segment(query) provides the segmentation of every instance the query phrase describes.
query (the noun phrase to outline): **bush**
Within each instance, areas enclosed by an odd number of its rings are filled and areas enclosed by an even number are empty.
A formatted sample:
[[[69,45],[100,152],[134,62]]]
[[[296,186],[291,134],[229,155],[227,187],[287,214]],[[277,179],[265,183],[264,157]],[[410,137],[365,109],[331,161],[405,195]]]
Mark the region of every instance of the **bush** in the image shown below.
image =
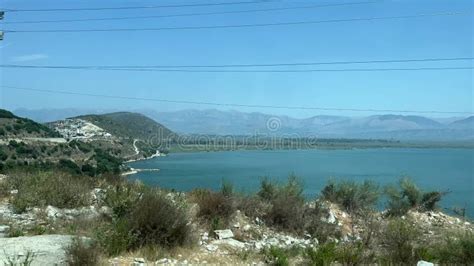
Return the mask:
[[[140,200],[127,217],[130,228],[130,232],[134,237],[132,248],[137,248],[149,245],[157,245],[168,248],[186,245],[190,243],[191,237],[191,229],[188,223],[188,219],[185,210],[176,207],[173,202],[166,198],[160,193],[153,191],[147,191]]]
[[[7,180],[9,189],[17,189],[18,191],[11,203],[17,212],[24,212],[29,207],[42,207],[50,205],[60,208],[73,208],[88,205],[90,200],[90,191],[92,187],[91,181],[82,177],[75,177],[69,174],[60,172],[46,172],[35,171],[31,172],[20,172],[12,173]]]
[[[90,266],[99,265],[99,252],[95,244],[89,243],[85,243],[85,241],[77,238],[75,238],[70,246],[66,248],[65,253],[66,251],[66,261],[69,266],[83,266],[85,265]]]
[[[207,190],[196,190],[191,193],[192,200],[199,205],[199,211],[197,216],[205,219],[213,228],[211,229],[224,229],[222,227],[226,227],[228,224],[232,215],[233,215],[236,210],[233,198],[225,195],[221,192],[214,192]]]
[[[405,214],[411,209],[416,209],[420,211],[430,211],[435,209],[437,204],[447,192],[430,191],[432,192],[424,192],[417,187],[414,182],[407,178],[402,178],[399,183],[399,188],[392,186],[388,186],[385,190],[388,197],[387,207],[388,211],[388,215],[393,216],[400,216]]]
[[[101,227],[97,232],[97,238],[105,251],[110,255],[116,255],[124,251],[133,250],[148,246],[158,246],[166,248],[172,248],[185,245],[191,243],[192,235],[191,228],[186,213],[185,209],[177,207],[173,202],[157,191],[151,189],[144,191],[137,201],[131,203],[121,210],[119,215],[116,214],[114,219],[111,224]]]
[[[100,246],[108,255],[113,256],[120,254],[122,252],[129,250],[133,245],[134,241],[134,237],[131,233],[129,229],[128,221],[124,218],[115,220],[110,224],[105,224],[96,229],[96,237]]]
[[[328,201],[341,205],[347,212],[351,213],[355,213],[362,210],[372,208],[377,202],[380,194],[378,185],[370,181],[365,180],[362,184],[351,181],[343,181],[337,182],[331,181],[325,187],[322,191],[322,198]]]
[[[467,232],[463,234],[455,234],[447,237],[445,243],[434,248],[434,253],[439,259],[439,263],[448,264],[470,265],[474,264],[474,234],[470,232]]]
[[[364,246],[362,242],[348,242],[342,244],[338,246],[336,254],[337,260],[339,262],[343,265],[360,265],[364,263],[368,263],[369,261],[366,262],[364,256]]]
[[[418,240],[418,236],[420,233],[416,228],[407,221],[402,219],[398,218],[391,220],[387,226],[384,230],[382,234],[382,240],[385,245],[388,258],[390,262],[395,264],[400,263],[415,263],[417,259],[415,255],[415,248],[414,244]]]
[[[442,198],[446,193],[445,192],[433,191],[431,192],[427,192],[423,194],[420,205],[422,211],[431,211],[437,208],[437,204]]]
[[[305,256],[309,262],[310,265],[321,266],[325,265],[329,265],[336,260],[337,255],[336,250],[336,243],[332,242],[329,242],[322,245],[321,245],[316,249],[312,248],[308,248],[305,253]]]
[[[109,188],[106,193],[105,200],[104,198],[105,205],[111,208],[113,212],[114,218],[121,218],[131,212],[133,207],[138,201],[142,195],[144,191],[144,186],[140,183],[118,182],[113,188]]]
[[[281,229],[296,232],[302,232],[304,225],[303,214],[304,216],[304,198],[302,194],[303,189],[296,176],[291,175],[288,179],[287,183],[283,185],[279,185],[271,183],[264,179],[261,184],[261,188],[258,194],[263,200],[268,202],[271,206],[269,210],[263,218],[268,225],[277,227]]]
[[[70,173],[73,174],[79,175],[82,174],[81,168],[75,163],[73,161],[65,159],[60,159],[58,165],[58,166],[60,169]]]
[[[268,249],[265,249],[263,252],[265,256],[265,261],[270,265],[281,266],[285,266],[289,265],[287,252],[284,249],[272,246]]]
[[[324,243],[328,241],[332,238],[341,238],[341,233],[336,224],[327,223],[323,220],[329,215],[329,211],[321,205],[319,201],[316,201],[314,207],[309,207],[305,208],[304,215],[304,222],[305,220],[304,230],[312,236],[316,238],[320,243]]]

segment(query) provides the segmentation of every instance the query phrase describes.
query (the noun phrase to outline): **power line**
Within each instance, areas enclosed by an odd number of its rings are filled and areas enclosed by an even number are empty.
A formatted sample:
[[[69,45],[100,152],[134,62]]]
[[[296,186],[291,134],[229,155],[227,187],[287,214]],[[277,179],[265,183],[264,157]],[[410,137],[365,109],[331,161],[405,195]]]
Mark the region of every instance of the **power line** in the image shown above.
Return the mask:
[[[238,104],[232,103],[222,103],[198,101],[176,100],[163,99],[151,98],[147,98],[124,96],[97,94],[84,93],[65,91],[51,90],[28,88],[12,86],[1,86],[2,88],[6,88],[18,90],[38,92],[57,94],[73,95],[82,96],[106,98],[122,99],[143,101],[147,101],[171,103],[184,104],[207,105],[213,106],[234,107],[262,108],[277,109],[307,110],[332,111],[344,111],[367,112],[381,112],[404,113],[419,113],[442,114],[473,114],[473,112],[457,111],[435,111],[413,110],[380,109],[370,109],[348,108],[317,107],[291,106],[265,105]]]
[[[285,63],[259,64],[227,64],[205,65],[114,65],[93,65],[73,66],[31,65],[0,65],[0,67],[9,68],[34,68],[57,69],[132,69],[136,68],[141,69],[166,68],[227,68],[232,67],[236,68],[257,67],[271,67],[294,66],[303,66],[326,65],[340,65],[363,64],[392,63],[406,63],[429,62],[461,61],[474,60],[474,57],[453,57],[449,58],[429,58],[407,59],[372,60],[348,61],[337,61],[315,62]]]
[[[332,20],[305,21],[289,22],[264,23],[256,24],[244,24],[224,25],[202,26],[193,26],[171,27],[147,28],[126,28],[104,29],[63,29],[41,30],[3,30],[7,33],[61,33],[94,32],[113,32],[136,31],[156,31],[179,30],[191,30],[214,29],[243,28],[279,26],[287,26],[300,25],[313,24],[334,23],[347,22],[370,21],[388,20],[407,19],[426,17],[445,16],[472,15],[470,12],[444,12],[440,13],[436,13],[422,14],[397,16],[376,17],[362,18],[338,19]]]
[[[73,19],[49,20],[38,20],[24,21],[2,22],[2,24],[23,24],[54,23],[75,22],[98,21],[124,20],[143,19],[165,18],[176,17],[203,16],[213,15],[230,14],[252,13],[263,12],[270,12],[290,10],[310,9],[319,8],[342,6],[347,6],[368,4],[379,3],[379,1],[367,1],[363,2],[342,3],[330,4],[324,4],[304,6],[291,7],[273,8],[257,9],[245,10],[229,11],[209,12],[193,13],[175,14],[163,15],[141,16],[112,17],[102,18],[95,18]]]
[[[3,9],[4,11],[9,12],[57,12],[80,11],[87,11],[120,10],[145,9],[168,8],[192,7],[215,6],[239,5],[246,4],[255,4],[271,2],[277,1],[279,0],[254,0],[252,1],[225,2],[213,3],[204,3],[184,4],[162,5],[135,6],[121,7],[99,7],[93,8],[95,7],[87,8],[64,8],[42,9]]]
[[[9,68],[32,69],[54,69],[77,70],[88,70],[111,71],[122,71],[145,72],[155,72],[198,73],[300,73],[323,72],[376,72],[399,71],[432,71],[455,70],[470,70],[474,69],[474,66],[460,67],[429,67],[407,68],[363,68],[341,69],[304,69],[300,70],[284,69],[254,70],[206,70],[184,69],[154,69],[148,68],[144,69],[138,68],[87,68],[75,67],[29,66],[0,65],[0,68]]]

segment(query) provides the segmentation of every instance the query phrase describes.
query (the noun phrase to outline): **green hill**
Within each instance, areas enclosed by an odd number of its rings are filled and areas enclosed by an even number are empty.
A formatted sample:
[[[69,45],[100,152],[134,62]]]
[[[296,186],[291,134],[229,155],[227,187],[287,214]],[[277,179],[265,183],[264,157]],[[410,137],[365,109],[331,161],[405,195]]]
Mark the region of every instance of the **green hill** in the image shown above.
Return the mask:
[[[35,122],[29,119],[16,116],[12,113],[6,110],[0,109],[0,138],[50,138],[59,137],[58,133],[54,131],[46,126]]]
[[[173,138],[174,134],[172,131],[153,120],[141,114],[128,112],[116,112],[118,113],[113,113],[101,115],[88,115],[76,117],[77,118],[85,120],[95,125],[100,127],[111,134],[115,136],[123,138],[136,139],[144,141],[158,141],[167,140]]]

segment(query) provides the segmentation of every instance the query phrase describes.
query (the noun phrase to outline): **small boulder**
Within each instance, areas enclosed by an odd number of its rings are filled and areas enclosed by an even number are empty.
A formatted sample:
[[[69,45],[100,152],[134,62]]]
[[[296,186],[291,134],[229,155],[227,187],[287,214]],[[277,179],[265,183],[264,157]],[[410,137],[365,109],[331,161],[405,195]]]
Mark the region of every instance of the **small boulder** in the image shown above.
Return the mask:
[[[226,230],[215,230],[214,232],[216,235],[218,239],[223,240],[221,239],[226,239],[233,238],[234,236],[233,232],[229,229],[224,229]]]
[[[422,261],[418,261],[417,263],[417,266],[434,266],[434,265],[433,263],[421,260]]]

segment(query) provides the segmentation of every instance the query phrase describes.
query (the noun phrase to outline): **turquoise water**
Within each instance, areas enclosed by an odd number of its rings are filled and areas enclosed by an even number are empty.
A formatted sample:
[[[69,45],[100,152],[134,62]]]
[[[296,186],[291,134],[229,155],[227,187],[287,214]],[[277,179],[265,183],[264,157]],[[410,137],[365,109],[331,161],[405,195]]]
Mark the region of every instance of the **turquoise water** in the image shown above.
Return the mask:
[[[360,181],[367,179],[373,180],[381,184],[396,183],[401,176],[410,176],[422,189],[447,190],[451,191],[442,202],[442,206],[447,208],[455,206],[462,207],[466,206],[470,217],[474,217],[474,150],[470,149],[362,149],[358,150],[303,150],[281,151],[243,151],[199,153],[177,153],[164,157],[131,163],[130,166],[136,168],[159,168],[160,172],[141,172],[130,177],[141,180],[146,184],[187,191],[196,188],[205,188],[218,189],[223,179],[231,181],[238,190],[249,192],[257,190],[262,176],[267,176],[273,179],[284,181],[292,173],[298,175],[304,183],[304,192],[307,197],[313,197],[318,194],[329,178],[342,179],[350,179]]]

